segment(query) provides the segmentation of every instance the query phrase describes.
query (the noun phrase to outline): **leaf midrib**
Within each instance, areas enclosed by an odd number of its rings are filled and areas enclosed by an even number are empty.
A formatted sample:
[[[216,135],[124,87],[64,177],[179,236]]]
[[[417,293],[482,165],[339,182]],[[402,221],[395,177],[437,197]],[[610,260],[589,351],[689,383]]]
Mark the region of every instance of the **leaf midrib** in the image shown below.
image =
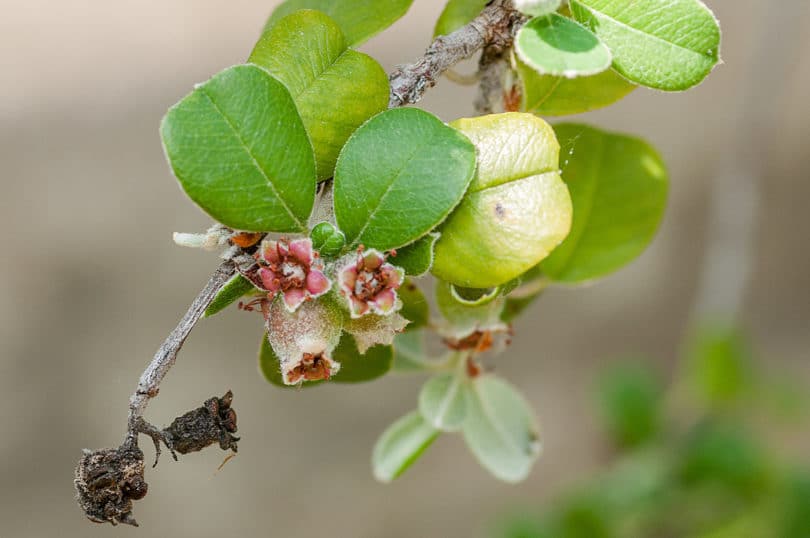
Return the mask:
[[[630,31],[650,38],[654,40],[698,56],[702,58],[709,58],[709,57],[698,51],[670,41],[640,29],[631,26],[609,15],[604,12],[588,6],[578,1],[574,0],[576,4],[587,10],[596,17],[601,17],[613,22],[613,23]]]
[[[307,226],[295,215],[281,195],[276,187],[266,172],[255,157],[241,134],[232,121],[219,106],[204,86],[200,86],[200,91],[207,99],[229,127],[247,155],[251,160],[256,169],[258,170],[266,181],[268,186],[285,211],[297,226],[300,231],[305,231]]]

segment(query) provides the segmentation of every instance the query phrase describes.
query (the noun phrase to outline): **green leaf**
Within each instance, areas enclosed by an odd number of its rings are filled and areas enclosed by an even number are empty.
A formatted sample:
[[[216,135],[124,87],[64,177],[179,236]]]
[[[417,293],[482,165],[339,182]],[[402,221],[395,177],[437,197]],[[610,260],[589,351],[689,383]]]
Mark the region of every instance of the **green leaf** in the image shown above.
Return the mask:
[[[464,337],[477,330],[497,329],[504,327],[499,319],[504,306],[504,298],[500,297],[479,305],[470,305],[458,300],[451,290],[451,284],[444,282],[436,282],[436,300],[439,311],[449,324],[452,332],[456,337]]]
[[[466,419],[463,425],[463,435],[468,446],[480,463],[496,477],[507,482],[518,482],[526,478],[534,462],[540,454],[539,430],[533,412],[523,397],[514,387],[502,380],[491,375],[483,375],[473,380]]]
[[[338,154],[352,132],[372,116],[386,109],[389,97],[389,87],[387,75],[381,66],[369,56],[350,49],[337,23],[320,11],[302,10],[283,18],[261,37],[248,60],[264,68],[286,85],[294,99],[315,151],[318,179],[325,179],[332,176]]]
[[[399,108],[386,111],[372,118],[352,135],[340,154],[335,172],[334,191],[335,212],[338,224],[352,247],[361,244],[383,251],[402,247],[422,237],[443,221],[461,199],[475,172],[475,148],[466,137],[431,114],[415,108]]]
[[[454,299],[465,306],[482,306],[494,300],[501,295],[502,287],[484,288],[469,288],[461,287],[450,284],[450,292]]]
[[[516,68],[522,82],[522,110],[547,116],[557,116],[582,113],[607,106],[621,99],[637,87],[619,75],[611,68],[596,75],[571,79],[559,76],[541,75],[518,59],[516,59]]]
[[[356,383],[367,382],[381,377],[391,369],[393,361],[393,349],[389,346],[372,346],[363,356],[358,352],[356,343],[351,335],[344,333],[337,347],[333,353],[332,359],[340,363],[340,370],[328,381],[336,383]],[[285,388],[298,388],[298,385],[287,385],[283,382],[277,358],[265,335],[262,340],[259,356],[259,368],[267,381],[274,385]],[[321,385],[327,381],[312,381],[300,385],[302,387]]]
[[[431,232],[413,243],[397,250],[396,256],[391,260],[395,265],[404,269],[407,275],[418,277],[423,275],[429,271],[433,262],[434,250],[434,246],[440,235],[438,232]]]
[[[315,165],[311,146],[292,97],[284,86],[260,67],[241,65],[227,69],[201,85],[168,111],[161,124],[161,135],[167,156],[175,175],[188,196],[216,220],[232,228],[248,231],[303,232],[307,230],[307,219],[314,204],[315,184]]]
[[[398,296],[402,302],[402,307],[398,313],[410,322],[405,329],[406,332],[418,329],[426,326],[429,322],[430,315],[429,306],[423,293],[415,283],[411,279],[407,278],[397,291]]]
[[[515,0],[514,3],[515,8],[525,14],[533,17],[537,17],[547,15],[556,11],[561,7],[562,0]]]
[[[439,278],[461,287],[488,288],[507,283],[545,258],[567,236],[571,223],[571,202],[568,191],[559,174],[559,147],[552,128],[540,118],[527,113],[507,113],[460,120],[451,123],[472,140],[478,151],[478,171],[462,202],[440,229],[442,235],[436,244],[432,273]]]
[[[700,83],[719,61],[720,28],[712,12],[699,0],[635,0],[629,3],[625,0],[571,0],[570,7],[575,18],[593,31],[610,49],[613,54],[613,68],[633,82],[646,86],[667,91],[685,90]]]
[[[635,447],[653,439],[660,430],[662,425],[661,402],[663,394],[663,386],[648,368],[634,365],[623,365],[610,369],[599,382],[599,396],[602,412],[609,431],[614,439],[622,446]]]
[[[436,23],[434,31],[434,38],[440,35],[447,35],[467,24],[473,20],[484,8],[487,4],[489,0],[449,0]]]
[[[345,245],[345,237],[343,233],[328,222],[322,222],[314,226],[309,235],[313,244],[313,249],[318,251],[322,256],[333,257],[338,255],[342,250]]]
[[[668,186],[667,174],[661,158],[653,148],[640,139],[619,134],[608,133],[588,126],[572,124],[559,124],[554,128],[561,143],[561,157],[562,177],[568,187],[573,202],[574,220],[569,237],[539,266],[545,275],[557,282],[574,283],[593,279],[617,270],[638,256],[654,237],[665,208]]]
[[[609,68],[612,60],[610,50],[589,30],[580,24],[568,18],[553,13],[546,16],[533,18],[518,31],[515,43],[517,56],[524,62],[540,74],[559,76],[570,78],[597,74]]]
[[[367,382],[383,376],[392,368],[393,360],[393,346],[376,345],[369,348],[366,353],[361,355],[352,336],[345,333],[334,353],[334,357],[341,365],[341,370],[335,375],[334,380],[338,383],[356,383]]]
[[[247,294],[257,291],[251,282],[241,275],[237,274],[227,282],[214,299],[206,310],[204,316],[210,317],[218,313]]]
[[[396,335],[393,346],[394,348],[394,360],[392,370],[399,372],[414,372],[423,371],[429,369],[430,365],[429,359],[425,356],[424,341],[424,334],[420,331],[406,332]]]
[[[439,432],[426,423],[418,411],[414,411],[398,420],[387,428],[375,444],[372,459],[373,473],[376,479],[382,482],[389,482],[401,475],[407,468],[415,462],[437,437]]]
[[[419,409],[422,416],[431,426],[442,431],[449,432],[458,431],[466,418],[470,388],[469,380],[466,376],[453,373],[441,373],[429,379],[423,386],[419,395]]]
[[[275,9],[266,24],[265,31],[269,30],[282,18],[298,10],[305,9],[312,9],[321,11],[332,17],[338,24],[346,36],[347,41],[350,46],[357,46],[387,28],[404,15],[412,4],[413,0],[286,0]]]

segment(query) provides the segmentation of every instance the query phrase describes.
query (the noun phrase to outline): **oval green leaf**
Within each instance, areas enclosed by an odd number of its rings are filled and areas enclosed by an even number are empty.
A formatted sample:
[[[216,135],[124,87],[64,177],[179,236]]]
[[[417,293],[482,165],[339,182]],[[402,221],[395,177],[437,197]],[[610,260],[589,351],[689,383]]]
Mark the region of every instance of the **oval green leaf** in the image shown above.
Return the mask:
[[[368,349],[366,353],[361,355],[352,336],[344,332],[337,347],[331,357],[341,365],[340,370],[328,381],[338,383],[356,383],[367,382],[381,377],[391,369],[393,361],[393,350],[391,346],[374,346]],[[259,355],[259,367],[260,371],[267,381],[274,385],[285,388],[303,388],[320,385],[327,381],[313,381],[304,383],[300,385],[288,385],[284,383],[281,374],[278,359],[269,343],[266,333],[262,339]]]
[[[232,228],[248,231],[305,232],[315,193],[315,165],[312,148],[292,97],[285,86],[259,67],[247,65],[228,68],[200,86],[169,110],[162,122],[160,131],[166,154],[175,175],[189,197],[216,220]]]
[[[226,283],[205,311],[205,317],[209,317],[215,315],[246,295],[258,290],[251,282],[241,275],[237,274]]]
[[[574,209],[574,220],[569,236],[539,267],[546,276],[557,282],[576,283],[605,275],[627,264],[642,252],[654,237],[665,208],[668,188],[666,169],[658,153],[642,140],[624,135],[608,133],[588,126],[573,124],[559,124],[554,127],[562,147],[562,177],[570,191]]]
[[[372,118],[352,135],[341,152],[335,171],[334,192],[335,215],[339,226],[352,246],[363,245],[383,251],[402,247],[422,237],[443,221],[461,199],[475,172],[475,148],[466,137],[431,114],[416,108],[399,108],[386,111]]]
[[[389,96],[388,78],[382,67],[371,57],[350,49],[338,24],[320,11],[302,10],[283,18],[261,37],[248,60],[266,69],[288,88],[295,101],[315,151],[318,179],[325,179],[332,176],[338,153],[352,132],[369,118],[387,108]]]
[[[405,328],[406,332],[418,329],[427,325],[429,322],[430,315],[429,306],[423,293],[418,286],[414,283],[412,279],[407,278],[397,291],[398,296],[402,303],[402,307],[398,313],[410,322]]]
[[[461,287],[490,288],[506,283],[534,266],[562,241],[569,231],[571,219],[571,201],[558,169],[559,147],[552,128],[541,119],[527,113],[507,113],[458,120],[452,124],[472,140],[478,151],[478,171],[462,202],[440,229],[442,235],[436,244],[432,273],[439,278]]]
[[[417,410],[401,418],[388,427],[375,444],[372,457],[373,474],[377,480],[387,483],[401,475],[408,467],[414,463],[438,436],[439,431],[428,425]]]
[[[436,242],[441,235],[437,232],[431,232],[420,239],[396,251],[396,255],[391,261],[397,266],[402,268],[407,275],[418,277],[427,273],[432,266],[434,254],[434,247]]]
[[[610,67],[612,59],[610,51],[600,39],[584,26],[566,17],[553,13],[548,15],[532,19],[519,30],[515,41],[516,53],[521,60],[540,74],[558,76],[569,78],[592,75],[602,72]]]
[[[534,462],[540,454],[539,430],[532,410],[519,392],[507,382],[491,375],[483,375],[473,380],[468,405],[467,415],[462,428],[465,441],[480,463],[496,477],[507,482],[518,482],[526,478]]]
[[[534,17],[538,17],[552,13],[558,10],[561,6],[562,0],[514,0],[514,5],[516,9],[527,15]]]
[[[420,392],[418,401],[420,413],[425,420],[433,427],[442,431],[449,432],[458,431],[461,427],[467,414],[469,391],[469,381],[466,376],[449,373],[443,373],[430,378],[423,386]]]
[[[573,16],[595,33],[610,49],[613,55],[613,66],[619,73],[633,82],[649,87],[667,91],[678,91],[687,89],[700,83],[710,72],[719,61],[720,28],[712,12],[699,0],[635,0],[629,3],[625,0],[571,0],[570,5]]]
[[[596,75],[571,79],[559,76],[541,75],[518,59],[516,59],[516,67],[522,83],[522,102],[521,109],[527,112],[548,116],[556,116],[582,113],[607,106],[621,99],[637,87],[619,75],[612,69],[608,69]]]
[[[394,350],[394,360],[392,370],[396,372],[417,372],[426,370],[430,368],[430,360],[425,356],[424,335],[421,331],[409,331],[396,335],[393,346]]]
[[[486,7],[488,0],[449,0],[436,23],[434,31],[434,37],[441,35],[447,35],[467,24],[471,21]]]
[[[503,327],[500,318],[505,302],[504,297],[498,297],[491,301],[478,305],[471,305],[462,303],[455,297],[450,284],[446,282],[436,282],[436,301],[438,309],[449,325],[449,332],[458,337],[464,337],[476,330],[498,329]]]
[[[345,35],[349,46],[359,45],[390,26],[405,14],[414,0],[286,0],[273,11],[266,24],[265,31],[269,30],[282,18],[296,11],[304,9],[311,9],[320,11],[332,17],[338,24]]]

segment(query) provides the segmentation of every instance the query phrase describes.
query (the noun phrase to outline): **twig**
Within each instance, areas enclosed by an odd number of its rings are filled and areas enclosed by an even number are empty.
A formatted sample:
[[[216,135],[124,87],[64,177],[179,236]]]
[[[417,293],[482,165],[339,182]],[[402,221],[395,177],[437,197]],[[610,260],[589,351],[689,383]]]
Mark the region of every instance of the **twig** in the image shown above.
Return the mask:
[[[178,353],[186,339],[215,297],[236,271],[234,261],[226,260],[220,265],[194,300],[184,316],[160,347],[150,363],[142,374],[136,389],[130,398],[127,437],[133,440],[137,436],[143,413],[150,399],[158,394],[160,384],[167,373],[174,364]]]
[[[487,46],[482,53],[479,64],[480,81],[476,98],[474,102],[474,107],[477,114],[481,115],[494,113],[503,101],[503,81],[507,68],[507,64],[504,58],[504,52],[492,46]]]
[[[446,36],[439,36],[427,49],[425,55],[414,63],[398,67],[389,77],[391,89],[389,104],[389,108],[417,103],[427,89],[433,86],[440,75],[459,62],[469,58],[484,47],[492,46],[504,51],[510,47],[517,29],[524,20],[524,16],[513,8],[510,0],[493,0],[472,22]]]

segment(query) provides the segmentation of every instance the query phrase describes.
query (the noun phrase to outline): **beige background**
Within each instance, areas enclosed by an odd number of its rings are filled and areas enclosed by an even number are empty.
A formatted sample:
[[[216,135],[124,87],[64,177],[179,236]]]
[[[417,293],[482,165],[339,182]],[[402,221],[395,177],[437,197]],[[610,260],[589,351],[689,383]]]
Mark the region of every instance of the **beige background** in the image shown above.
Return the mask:
[[[600,366],[627,355],[654,357],[664,374],[671,372],[696,302],[722,314],[740,297],[740,314],[774,372],[789,369],[810,381],[810,228],[808,224],[810,125],[808,110],[810,10],[803,1],[709,0],[724,27],[723,65],[694,92],[667,95],[641,89],[611,108],[582,119],[643,136],[659,147],[671,169],[671,203],[656,242],[636,263],[596,285],[576,290],[552,290],[518,323],[515,347],[495,362],[497,370],[523,389],[543,419],[546,452],[527,482],[514,487],[498,483],[477,466],[457,436],[442,437],[415,467],[393,486],[375,484],[369,470],[370,447],[387,423],[414,407],[420,379],[394,377],[354,388],[331,386],[317,391],[283,392],[270,387],[257,375],[255,361],[261,319],[234,310],[206,322],[194,333],[148,414],[158,424],[230,387],[235,391],[242,438],[240,455],[215,475],[223,454],[212,450],[147,472],[150,494],[136,506],[141,530],[91,525],[73,504],[72,470],[81,448],[117,445],[124,431],[127,398],[144,366],[217,262],[212,255],[173,246],[170,232],[203,230],[210,223],[179,191],[165,164],[157,132],[160,116],[197,82],[246,57],[275,2],[237,0],[3,0],[0,15],[0,228],[3,232],[0,283],[0,538],[113,536],[444,537],[482,536],[498,515],[515,506],[537,506],[556,491],[589,476],[607,454],[591,404],[591,384]],[[441,2],[417,0],[410,14],[363,47],[388,69],[416,58],[427,44]],[[447,121],[471,113],[472,92],[442,81],[422,103]],[[699,291],[709,229],[723,230],[718,239],[720,277],[709,296]],[[711,186],[716,177],[726,178],[727,212],[709,214]],[[798,457],[808,446],[788,437],[783,448]],[[749,266],[753,277],[739,294],[734,283],[745,275]],[[740,222],[753,225],[751,249],[745,251],[746,236]],[[758,220],[744,207],[751,198],[758,203]]]

